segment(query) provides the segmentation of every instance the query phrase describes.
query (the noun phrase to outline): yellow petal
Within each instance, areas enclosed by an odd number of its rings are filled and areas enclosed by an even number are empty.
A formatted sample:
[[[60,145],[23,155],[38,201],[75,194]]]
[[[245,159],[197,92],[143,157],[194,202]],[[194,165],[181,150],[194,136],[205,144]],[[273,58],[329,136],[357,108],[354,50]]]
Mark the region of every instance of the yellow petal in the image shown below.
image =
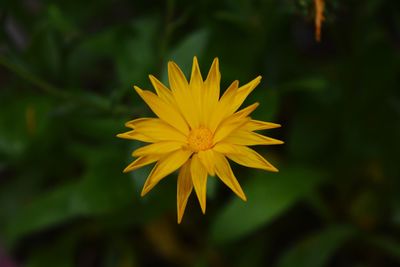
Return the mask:
[[[233,153],[237,153],[239,152],[235,150],[236,146],[230,143],[224,142],[220,142],[213,147],[213,151],[223,154]]]
[[[198,89],[200,90],[203,86],[203,81],[202,77],[198,63],[197,57],[194,57],[193,59],[192,70],[191,74],[190,85],[192,89]]]
[[[239,82],[240,81],[236,80],[231,83],[231,84],[226,90],[220,100],[221,101],[228,101],[228,103],[230,99],[236,95],[239,84]]]
[[[251,114],[259,105],[259,103],[257,102],[235,113],[229,117],[228,116],[228,120],[231,119],[244,118]]]
[[[268,137],[257,133],[237,130],[238,131],[234,131],[224,139],[222,140],[225,142],[234,144],[247,146],[260,145],[274,145],[283,144],[283,141]]]
[[[171,153],[159,159],[157,163],[151,172],[145,183],[142,191],[141,196],[143,196],[149,192],[158,182],[166,176],[173,172],[183,165],[189,158],[191,156],[192,152],[188,150],[178,150]]]
[[[279,124],[268,122],[261,121],[257,120],[251,120],[249,121],[240,127],[240,130],[243,130],[251,132],[251,131],[264,130],[276,128],[278,128],[282,126]]]
[[[222,140],[231,134],[231,133],[249,120],[247,117],[250,113],[256,109],[259,104],[255,103],[251,105],[232,115],[224,120],[218,127],[215,132],[213,140],[213,144],[215,144]]]
[[[127,132],[118,134],[117,137],[124,139],[135,140],[141,141],[144,142],[152,143],[157,141],[156,139],[149,137],[140,133],[135,130],[132,130]]]
[[[139,123],[135,124],[135,128],[134,132],[136,132],[153,140],[152,142],[165,141],[173,141],[186,142],[187,138],[184,134],[174,128],[162,120],[160,119],[150,118],[152,119],[143,120]],[[131,133],[132,135],[132,130]]]
[[[187,91],[188,89],[188,83],[185,76],[182,71],[176,63],[172,61],[168,61],[168,76],[171,89],[173,93],[183,91]]]
[[[204,92],[203,87],[203,81],[199,66],[198,64],[197,57],[194,57],[193,60],[191,76],[190,83],[190,89],[193,101],[193,107],[196,111],[197,117],[197,119],[199,123],[205,121],[204,118],[203,97]]]
[[[219,70],[219,62],[218,58],[215,58],[210,69],[206,79],[204,83],[207,91],[207,97],[206,101],[213,102],[213,103],[218,101],[220,93],[220,82],[221,76]]]
[[[194,102],[191,91],[189,90],[189,86],[187,81],[182,71],[174,62],[170,61],[168,64],[168,76],[171,89],[177,105],[179,108],[186,121],[190,126],[192,128],[197,128],[199,125],[199,111],[193,108]]]
[[[203,102],[204,121],[201,123],[208,125],[210,117],[209,114],[213,114],[214,111],[218,102],[219,97],[220,93],[220,80],[221,76],[219,70],[219,63],[218,58],[215,58],[210,69],[207,77],[204,83],[204,87]]]
[[[171,91],[162,83],[156,78],[152,75],[149,75],[149,78],[152,84],[156,91],[158,96],[167,103],[174,104],[175,102]]]
[[[228,136],[235,130],[240,127],[240,126],[246,122],[246,118],[238,120],[234,120],[228,123],[222,123],[217,129],[214,135],[213,142],[214,145],[222,140],[223,140]]]
[[[123,172],[125,173],[128,172],[135,170],[144,166],[152,163],[155,162],[160,159],[160,156],[158,155],[149,155],[147,156],[139,157],[125,168]]]
[[[183,147],[185,143],[180,142],[176,141],[162,141],[164,142],[159,142],[144,146],[137,149],[132,153],[132,156],[136,157],[148,155],[156,155],[169,153],[182,148]]]
[[[187,202],[193,188],[193,185],[190,172],[190,166],[191,161],[189,159],[180,169],[179,176],[178,174],[177,189],[177,214],[178,224],[181,223],[182,217],[183,217]]]
[[[207,172],[205,168],[201,163],[199,159],[197,154],[194,154],[191,161],[191,168],[190,168],[192,180],[195,190],[197,196],[203,213],[204,214],[206,210],[206,196],[207,176]]]
[[[215,130],[222,121],[224,119],[229,115],[230,109],[236,93],[238,86],[239,82],[236,80],[230,85],[221,98],[217,104],[217,105],[209,121],[208,129],[209,128],[213,133]]]
[[[215,163],[214,154],[213,150],[209,149],[210,150],[200,151],[198,152],[198,156],[201,162],[206,169],[209,175],[214,176],[215,176],[215,166],[214,168]]]
[[[136,86],[134,86],[136,91],[146,103],[150,108],[158,117],[172,126],[181,132],[186,135],[190,132],[187,124],[178,111],[172,106],[167,103],[159,97],[151,92],[143,90]]]
[[[262,156],[252,149],[245,146],[235,145],[230,144],[226,143],[218,143],[213,149],[225,155],[230,159],[235,162],[241,165],[252,168],[256,168],[265,170],[270,171],[277,172],[278,170]]]
[[[237,195],[243,200],[245,201],[247,200],[245,195],[241,187],[233,173],[228,161],[227,160],[224,155],[221,154],[217,152],[215,152],[215,163],[216,173],[219,178]]]
[[[127,122],[125,124],[126,127],[134,129],[143,122],[145,122],[149,120],[153,119],[155,118],[137,118],[139,119],[135,119]]]
[[[247,97],[261,81],[261,76],[259,76],[255,78],[255,79],[248,83],[244,85],[239,88],[235,97],[234,101],[231,106],[231,113],[235,112],[243,103],[244,101]]]

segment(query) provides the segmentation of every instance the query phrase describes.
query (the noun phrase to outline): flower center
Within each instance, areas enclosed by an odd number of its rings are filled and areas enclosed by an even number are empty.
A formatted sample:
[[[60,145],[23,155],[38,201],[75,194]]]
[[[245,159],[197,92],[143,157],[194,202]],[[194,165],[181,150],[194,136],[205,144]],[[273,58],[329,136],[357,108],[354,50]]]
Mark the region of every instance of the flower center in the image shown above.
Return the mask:
[[[189,146],[192,150],[196,152],[206,150],[212,147],[213,137],[213,135],[211,131],[207,128],[203,127],[198,127],[200,128],[192,129],[188,137],[188,142]]]

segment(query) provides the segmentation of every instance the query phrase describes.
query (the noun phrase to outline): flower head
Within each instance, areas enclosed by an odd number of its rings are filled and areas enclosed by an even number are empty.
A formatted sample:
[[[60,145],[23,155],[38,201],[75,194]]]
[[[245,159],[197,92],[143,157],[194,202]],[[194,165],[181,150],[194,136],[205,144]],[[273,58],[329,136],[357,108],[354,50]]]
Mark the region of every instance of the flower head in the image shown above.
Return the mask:
[[[238,81],[234,81],[220,98],[220,81],[219,62],[216,57],[213,62],[206,79],[203,80],[196,57],[194,57],[190,81],[188,82],[179,67],[173,62],[168,62],[168,75],[170,88],[168,88],[153,76],[149,76],[152,84],[156,90],[156,94],[135,86],[136,91],[158,118],[139,118],[125,123],[131,130],[117,136],[121,138],[143,141],[150,144],[137,149],[131,154],[138,158],[125,168],[124,172],[132,171],[152,163],[156,162],[144,185],[141,195],[145,195],[162,179],[173,172],[179,169],[177,188],[177,209],[178,223],[180,223],[189,197],[194,188],[204,214],[206,209],[206,188],[208,176],[216,176],[242,199],[246,202],[246,197],[231,168],[227,158],[237,163],[252,168],[256,168],[276,172],[276,168],[267,161],[259,154],[247,146],[280,144],[284,142],[253,132],[280,127],[278,124],[255,120],[249,117],[250,113],[256,109],[257,103],[237,111],[247,97],[260,82],[261,76],[240,87]]]

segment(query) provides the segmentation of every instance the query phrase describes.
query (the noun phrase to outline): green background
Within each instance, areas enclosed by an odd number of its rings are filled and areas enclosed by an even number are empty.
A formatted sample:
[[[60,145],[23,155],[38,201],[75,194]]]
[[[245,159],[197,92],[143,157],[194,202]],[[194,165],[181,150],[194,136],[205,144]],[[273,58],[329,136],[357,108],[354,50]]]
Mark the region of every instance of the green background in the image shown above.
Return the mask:
[[[300,267],[347,266],[365,267],[400,266],[400,2],[396,0],[341,1],[327,0],[321,44],[314,40],[314,4],[312,0],[204,1],[149,1],[105,0],[89,1],[1,0],[0,8],[0,266],[56,267],[205,266],[244,266]],[[124,123],[130,119],[151,115],[150,111],[131,88],[132,84],[151,89],[147,74],[153,74],[166,82],[167,60],[175,60],[188,75],[194,54],[198,57],[204,77],[214,57],[219,57],[223,89],[237,79],[243,84],[262,74],[263,80],[245,103],[260,102],[260,106],[252,115],[256,119],[281,123],[283,128],[266,131],[268,135],[285,141],[285,145],[255,148],[281,170],[278,174],[232,166],[248,198],[245,204],[216,179],[209,179],[206,216],[202,215],[194,194],[190,199],[181,226],[176,223],[176,173],[167,177],[144,198],[140,198],[140,190],[150,169],[146,168],[122,175],[123,168],[132,160],[129,153],[141,143],[117,139],[114,135],[125,131]]]

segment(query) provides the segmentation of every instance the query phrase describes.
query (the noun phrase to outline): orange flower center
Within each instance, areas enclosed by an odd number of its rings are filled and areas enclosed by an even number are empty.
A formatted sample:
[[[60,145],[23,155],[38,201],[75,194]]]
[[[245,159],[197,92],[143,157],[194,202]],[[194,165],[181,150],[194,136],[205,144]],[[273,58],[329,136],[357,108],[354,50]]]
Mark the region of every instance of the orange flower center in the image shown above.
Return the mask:
[[[206,150],[212,147],[213,139],[213,135],[211,131],[207,128],[203,127],[199,127],[199,128],[194,129],[193,128],[189,134],[188,139],[189,148],[196,152]]]

